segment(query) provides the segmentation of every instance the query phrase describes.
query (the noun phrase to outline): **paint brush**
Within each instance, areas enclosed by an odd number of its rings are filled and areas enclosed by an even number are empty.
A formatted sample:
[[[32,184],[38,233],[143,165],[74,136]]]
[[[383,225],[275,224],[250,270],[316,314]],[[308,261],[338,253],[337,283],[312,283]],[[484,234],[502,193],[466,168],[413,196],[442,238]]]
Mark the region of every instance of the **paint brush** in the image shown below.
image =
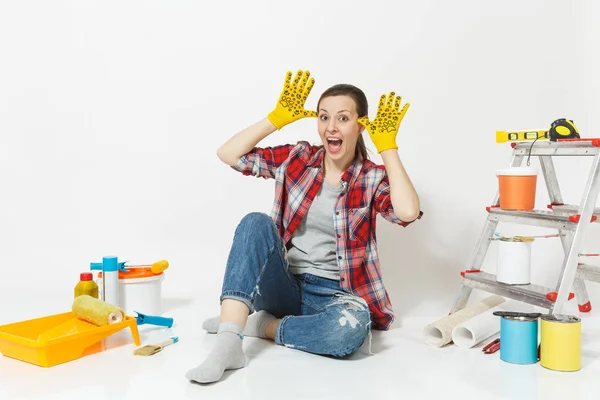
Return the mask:
[[[134,351],[134,355],[145,356],[150,356],[162,351],[163,348],[167,346],[178,342],[178,337],[172,337],[167,340],[154,345],[147,345],[137,349]]]

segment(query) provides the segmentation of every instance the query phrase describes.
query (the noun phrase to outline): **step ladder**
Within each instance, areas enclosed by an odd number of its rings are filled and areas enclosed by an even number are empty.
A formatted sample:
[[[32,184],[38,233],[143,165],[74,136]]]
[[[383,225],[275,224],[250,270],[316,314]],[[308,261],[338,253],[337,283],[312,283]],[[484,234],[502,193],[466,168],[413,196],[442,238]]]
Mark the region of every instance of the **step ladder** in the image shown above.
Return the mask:
[[[578,262],[587,232],[600,214],[600,208],[594,208],[600,191],[600,139],[562,139],[558,141],[517,142],[512,144],[513,153],[510,165],[514,167],[520,166],[525,158],[538,156],[550,200],[549,210],[517,211],[502,210],[499,206],[499,192],[497,191],[491,206],[486,207],[488,215],[473,255],[468,269],[461,272],[461,288],[451,310],[451,314],[466,306],[473,289],[477,289],[547,309],[552,314],[561,314],[568,300],[576,298],[580,312],[590,312],[591,306],[584,281],[600,282],[600,267]],[[562,243],[564,257],[558,281],[553,289],[532,284],[522,285],[514,285],[504,284],[496,281],[496,275],[481,270],[482,265],[499,222],[505,222],[556,229]],[[564,204],[552,158],[566,156],[593,157],[593,161],[579,206]]]

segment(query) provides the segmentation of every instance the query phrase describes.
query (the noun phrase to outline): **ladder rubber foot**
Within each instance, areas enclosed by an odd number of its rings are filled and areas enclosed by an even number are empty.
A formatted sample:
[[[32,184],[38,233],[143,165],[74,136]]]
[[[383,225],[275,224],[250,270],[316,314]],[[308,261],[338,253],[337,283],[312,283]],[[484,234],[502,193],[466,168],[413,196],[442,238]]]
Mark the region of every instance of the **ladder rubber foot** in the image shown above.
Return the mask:
[[[550,301],[555,302],[557,298],[558,295],[557,292],[549,292],[548,294],[547,292],[546,298]],[[575,297],[574,293],[571,292],[568,297],[568,300],[570,300],[574,298]]]
[[[575,214],[577,215],[573,215],[569,216],[569,220],[577,224],[578,223],[579,223],[581,215],[579,214]],[[596,222],[597,218],[595,215],[592,215],[590,223],[591,222]]]
[[[580,312],[590,312],[592,307],[591,308],[591,303],[589,300],[588,302],[582,305],[581,304],[579,305],[578,306]]]

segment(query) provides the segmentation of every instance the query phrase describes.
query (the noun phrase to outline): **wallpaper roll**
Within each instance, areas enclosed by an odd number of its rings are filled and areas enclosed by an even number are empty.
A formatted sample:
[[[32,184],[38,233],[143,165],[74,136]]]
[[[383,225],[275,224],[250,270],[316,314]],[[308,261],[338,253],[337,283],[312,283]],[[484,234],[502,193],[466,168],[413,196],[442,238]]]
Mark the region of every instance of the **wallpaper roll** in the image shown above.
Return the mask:
[[[496,311],[519,311],[519,303],[512,301],[507,301],[503,303],[469,319],[454,327],[452,331],[452,340],[457,347],[466,348],[470,348],[495,335],[500,332],[500,317],[492,315]]]
[[[488,310],[497,306],[506,301],[503,297],[496,295],[492,295],[464,308],[433,323],[426,326],[423,331],[424,338],[427,344],[437,347],[442,347],[452,341],[452,330],[458,325]]]

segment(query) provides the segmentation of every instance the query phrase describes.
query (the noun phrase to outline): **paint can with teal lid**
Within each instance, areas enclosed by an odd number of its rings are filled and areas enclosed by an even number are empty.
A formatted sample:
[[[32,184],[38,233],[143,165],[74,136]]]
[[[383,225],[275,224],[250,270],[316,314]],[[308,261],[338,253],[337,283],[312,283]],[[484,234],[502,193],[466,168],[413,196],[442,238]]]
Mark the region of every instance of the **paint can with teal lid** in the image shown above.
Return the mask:
[[[501,317],[500,328],[500,359],[506,362],[516,364],[533,364],[538,362],[538,319],[541,314],[537,313],[525,313],[501,311],[497,311],[493,314]]]

